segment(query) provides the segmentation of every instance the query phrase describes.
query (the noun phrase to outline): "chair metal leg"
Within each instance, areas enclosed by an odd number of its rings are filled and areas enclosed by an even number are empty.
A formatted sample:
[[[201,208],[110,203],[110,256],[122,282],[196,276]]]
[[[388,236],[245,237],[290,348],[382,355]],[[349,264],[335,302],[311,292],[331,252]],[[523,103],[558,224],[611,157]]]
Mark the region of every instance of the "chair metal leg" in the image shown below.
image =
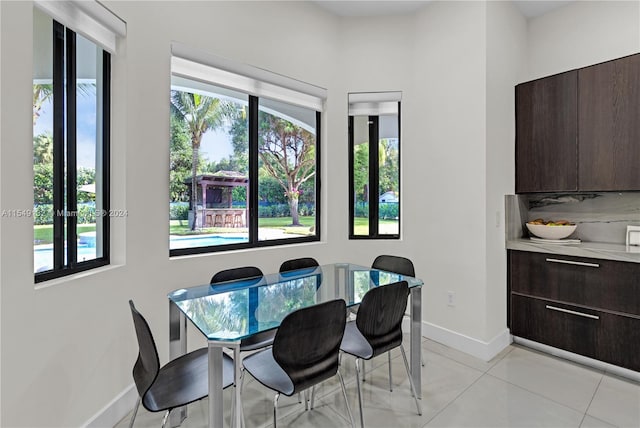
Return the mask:
[[[356,379],[358,396],[359,406],[360,420],[361,424],[361,428],[364,428],[363,405],[363,401],[361,389],[360,370],[359,363],[360,359],[356,358],[355,362],[356,374]]]
[[[162,424],[162,428],[164,428],[166,425],[166,423],[170,414],[170,409],[169,411],[168,409],[163,418]]]
[[[365,378],[365,370],[366,372],[365,365],[365,360],[361,360],[362,374],[361,372],[362,378],[362,382],[364,383],[366,379]]]
[[[298,403],[302,403],[302,396],[300,392],[299,391],[297,395],[298,397]]]
[[[129,428],[132,428],[134,424],[134,421],[136,417],[138,409],[141,403],[141,397],[138,397],[138,398],[134,407],[132,416],[130,421]]]
[[[388,362],[389,380],[389,389],[391,393],[393,391],[392,380],[392,375],[391,356],[391,351],[388,351]]]
[[[308,390],[304,390],[306,391],[303,391],[304,400],[305,404],[305,411],[308,411],[309,409],[309,403]]]
[[[313,410],[314,405],[315,391],[315,385],[313,385],[311,391],[310,406],[310,410]]]
[[[277,423],[278,405],[278,401],[280,394],[281,393],[277,393],[274,398],[274,428],[277,428]]]
[[[338,369],[337,373],[341,386],[346,406],[351,424],[352,428],[355,428],[355,423],[350,406],[348,400],[347,396],[346,389],[343,378],[339,370]]]
[[[422,410],[416,393],[415,386],[413,380],[413,378],[410,371],[409,366],[405,352],[404,348],[401,344],[400,347],[403,359],[409,380],[411,388],[412,393],[417,407],[418,413],[420,415],[422,415]]]

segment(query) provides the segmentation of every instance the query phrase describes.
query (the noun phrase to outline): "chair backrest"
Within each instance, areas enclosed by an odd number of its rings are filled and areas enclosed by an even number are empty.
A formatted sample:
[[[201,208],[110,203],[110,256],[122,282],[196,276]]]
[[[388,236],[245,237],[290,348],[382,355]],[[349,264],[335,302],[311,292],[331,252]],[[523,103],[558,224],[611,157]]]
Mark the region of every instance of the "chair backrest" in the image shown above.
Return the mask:
[[[388,285],[380,286],[370,289],[364,296],[359,307],[356,319],[357,328],[367,340],[373,349],[373,357],[398,346],[402,343],[402,320],[406,309],[409,290],[407,281],[400,281]]]
[[[340,346],[344,333],[346,318],[346,304],[344,300],[337,299],[331,301],[300,309],[290,313],[283,320],[275,336],[272,350],[274,358],[290,378],[295,388],[295,392],[303,390],[335,375],[338,369],[338,359]]]
[[[282,263],[279,269],[279,273],[295,270],[316,267],[320,265],[314,258],[308,257],[302,257],[304,258],[299,258],[287,260]]]
[[[210,280],[210,284],[215,284],[230,281],[244,279],[259,278],[263,277],[263,272],[259,268],[252,266],[247,266],[243,267],[240,267],[223,270],[216,273]]]
[[[392,272],[411,277],[415,277],[415,271],[414,266],[411,260],[405,257],[390,255],[379,255],[374,261],[371,268]]]
[[[135,307],[133,301],[129,299],[129,302],[139,347],[139,354],[133,369],[133,377],[140,397],[144,397],[146,393],[155,381],[160,369],[160,363],[155,343],[148,323]]]

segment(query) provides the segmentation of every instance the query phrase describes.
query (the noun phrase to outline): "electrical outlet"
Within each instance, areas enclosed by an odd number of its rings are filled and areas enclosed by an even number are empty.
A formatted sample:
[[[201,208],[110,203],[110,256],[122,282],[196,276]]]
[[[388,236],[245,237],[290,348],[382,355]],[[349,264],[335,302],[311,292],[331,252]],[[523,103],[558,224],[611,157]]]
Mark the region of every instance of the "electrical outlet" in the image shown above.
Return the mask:
[[[455,292],[451,291],[448,291],[447,294],[447,305],[450,306],[455,306]]]

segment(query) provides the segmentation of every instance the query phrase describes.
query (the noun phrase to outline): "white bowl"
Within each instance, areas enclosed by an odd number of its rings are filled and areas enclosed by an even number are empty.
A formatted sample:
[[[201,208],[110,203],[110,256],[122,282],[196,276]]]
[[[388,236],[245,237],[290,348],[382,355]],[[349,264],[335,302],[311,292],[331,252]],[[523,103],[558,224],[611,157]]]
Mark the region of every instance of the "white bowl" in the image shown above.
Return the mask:
[[[534,235],[540,238],[557,240],[565,238],[571,235],[576,229],[578,225],[538,225],[534,224],[526,223],[528,230]]]

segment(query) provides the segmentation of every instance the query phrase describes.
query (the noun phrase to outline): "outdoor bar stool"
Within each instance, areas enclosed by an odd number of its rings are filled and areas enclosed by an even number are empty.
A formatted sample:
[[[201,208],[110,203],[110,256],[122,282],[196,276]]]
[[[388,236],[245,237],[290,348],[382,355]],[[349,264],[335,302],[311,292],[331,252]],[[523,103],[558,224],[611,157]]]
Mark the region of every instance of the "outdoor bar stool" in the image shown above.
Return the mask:
[[[233,215],[229,213],[227,213],[226,215],[225,213],[224,227],[233,227]]]
[[[215,214],[214,227],[223,227],[223,222],[222,215],[220,214]]]
[[[234,219],[233,226],[236,227],[243,227],[242,216],[242,214],[240,213],[234,213]]]

